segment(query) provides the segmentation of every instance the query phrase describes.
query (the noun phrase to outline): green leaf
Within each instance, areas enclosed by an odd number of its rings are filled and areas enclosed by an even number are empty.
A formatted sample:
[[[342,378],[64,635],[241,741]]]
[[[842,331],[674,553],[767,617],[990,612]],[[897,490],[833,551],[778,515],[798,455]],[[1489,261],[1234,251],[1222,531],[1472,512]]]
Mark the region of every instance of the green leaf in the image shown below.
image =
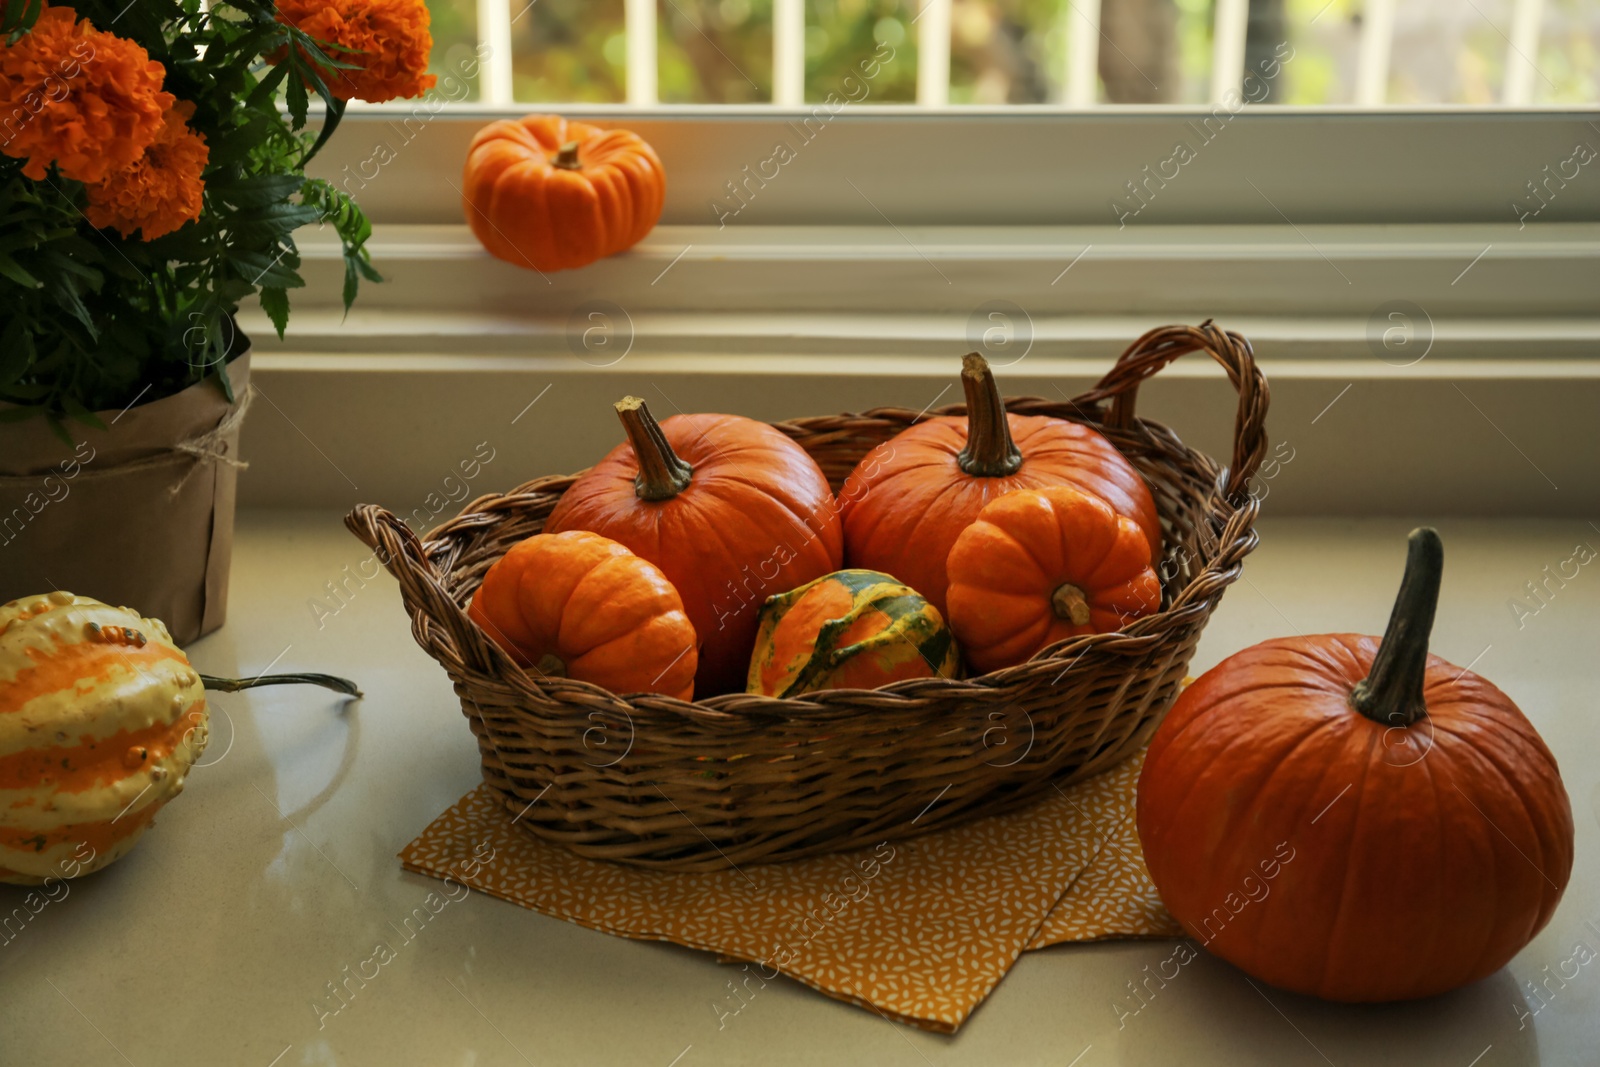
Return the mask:
[[[291,233],[300,227],[319,221],[320,213],[315,205],[280,203],[233,215],[227,223],[237,244],[268,244]]]
[[[33,338],[21,316],[11,318],[0,335],[0,387],[8,386],[17,381],[24,375],[35,360],[35,352]]]
[[[321,131],[313,144],[300,161],[302,167],[309,163],[320,151],[340,125],[347,106],[345,101],[330,97],[326,101],[325,115]]]
[[[353,305],[359,290],[359,279],[357,263],[360,261],[358,256],[345,255],[345,279],[343,289],[343,303],[346,316]]]
[[[208,194],[239,210],[258,209],[283,202],[300,190],[305,181],[299,174],[263,174],[232,180],[215,178],[206,185]]]
[[[287,107],[295,130],[301,129],[305,126],[308,114],[309,102],[304,76],[288,79],[286,98]],[[295,61],[297,73],[303,73],[303,65]]]
[[[263,310],[272,322],[277,332],[279,339],[283,339],[288,321],[290,308],[287,291],[283,288],[265,287],[260,290],[260,302]]]
[[[286,249],[270,256],[263,252],[237,250],[231,253],[230,261],[242,277],[249,281],[251,287],[270,287],[282,289],[304,287],[304,282],[296,272],[299,262],[299,256]]]
[[[62,406],[67,413],[80,422],[100,430],[107,430],[106,426],[96,413],[90,410],[74,397],[69,394],[62,396]]]
[[[41,284],[36,278],[14,260],[8,253],[0,252],[0,274],[19,284],[31,289],[38,288]]]
[[[70,448],[76,448],[76,442],[61,420],[51,412],[47,417],[51,428],[55,435],[60,439]]]
[[[245,107],[253,109],[272,102],[278,89],[292,69],[289,63],[280,63],[267,74],[250,93],[245,102]]]

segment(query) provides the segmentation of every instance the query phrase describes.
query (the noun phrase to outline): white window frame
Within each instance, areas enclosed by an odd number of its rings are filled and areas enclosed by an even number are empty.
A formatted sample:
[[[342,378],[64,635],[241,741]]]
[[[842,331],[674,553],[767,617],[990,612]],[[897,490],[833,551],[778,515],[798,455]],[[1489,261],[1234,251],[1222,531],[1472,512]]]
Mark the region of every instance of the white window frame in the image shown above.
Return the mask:
[[[1099,0],[1064,0],[1059,16],[1069,44],[1059,78],[1063,98],[1055,103],[1084,110],[1096,106],[1100,25]],[[953,0],[919,0],[912,22],[918,41],[917,106],[937,108],[948,104]],[[476,0],[482,70],[480,101],[488,107],[515,107],[510,59],[513,47],[514,5],[526,10],[521,0]],[[1383,107],[1387,101],[1397,0],[1364,0],[1355,74],[1355,103],[1362,107]],[[805,0],[773,0],[773,104],[780,107],[801,107],[805,102]],[[1245,67],[1249,0],[1218,0],[1213,17],[1210,104],[1222,104],[1241,91],[1249,75]],[[658,103],[656,0],[624,0],[627,104],[637,107]],[[1531,103],[1544,0],[1511,0],[1510,36],[1505,34],[1505,74],[1501,103],[1514,108]]]

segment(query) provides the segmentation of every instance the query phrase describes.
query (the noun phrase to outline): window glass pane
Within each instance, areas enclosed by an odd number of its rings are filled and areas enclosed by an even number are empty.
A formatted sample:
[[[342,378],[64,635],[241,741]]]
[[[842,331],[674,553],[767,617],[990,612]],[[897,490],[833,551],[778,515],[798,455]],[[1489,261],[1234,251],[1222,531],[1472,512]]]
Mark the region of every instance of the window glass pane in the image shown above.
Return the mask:
[[[950,103],[959,104],[1044,103],[1060,97],[1066,37],[1060,16],[1066,7],[1058,0],[954,0],[951,15],[952,29]]]
[[[1356,70],[1360,44],[1362,0],[1285,0],[1283,35],[1289,47],[1282,55],[1276,55],[1266,32],[1257,37],[1256,7],[1252,6],[1251,40],[1247,58],[1252,69],[1263,72],[1274,69],[1259,64],[1280,59],[1278,76],[1271,80],[1270,96],[1264,102],[1293,105],[1348,105],[1354,101]]]
[[[515,100],[533,102],[622,102],[625,98],[626,57],[623,0],[511,0],[513,48],[513,91]]]
[[[1532,79],[1533,98],[1536,102],[1552,104],[1592,103],[1600,100],[1600,4],[1593,0],[1544,0],[1541,36],[1536,70]]]
[[[1128,24],[1129,17],[1142,9],[1147,33],[1157,42],[1165,34],[1164,23],[1171,18],[1173,43],[1170,61],[1164,63],[1154,53],[1146,62],[1152,67],[1151,76],[1162,88],[1149,98],[1126,95],[1105,97],[1112,102],[1138,102],[1195,104],[1209,102],[1214,40],[1215,0],[1175,0],[1173,14],[1166,14],[1163,3],[1147,0],[1142,4],[1125,0],[1107,0],[1105,8],[1117,8],[1117,16],[1107,28],[1108,32],[1118,34],[1109,41],[1102,39],[1100,62],[1103,75],[1111,56],[1128,53],[1139,44],[1138,23]],[[1143,88],[1142,82],[1127,78],[1125,93],[1131,94]],[[1252,19],[1256,4],[1261,0],[1252,0]]]
[[[1001,104],[1058,102],[1063,100],[1069,38],[1073,33],[1096,32],[1098,101],[1112,103],[1200,103],[1209,97],[1214,0],[1102,0],[1097,33],[1081,8],[1097,0],[954,0],[952,11],[951,103]]]
[[[916,89],[916,28],[912,24],[920,0],[808,0],[806,39],[806,100],[823,102],[831,93],[858,103],[878,104],[915,101]]]
[[[450,101],[475,100],[479,98],[476,48],[478,43],[476,0],[428,0],[434,46],[429,70],[439,78],[437,89],[443,98]]]
[[[658,6],[658,64],[659,98],[665,103],[742,103],[769,102],[772,98],[772,0],[661,0]]]
[[[1493,105],[1501,100],[1510,24],[1509,4],[1502,0],[1416,0],[1396,5],[1387,102],[1393,104],[1435,103]]]

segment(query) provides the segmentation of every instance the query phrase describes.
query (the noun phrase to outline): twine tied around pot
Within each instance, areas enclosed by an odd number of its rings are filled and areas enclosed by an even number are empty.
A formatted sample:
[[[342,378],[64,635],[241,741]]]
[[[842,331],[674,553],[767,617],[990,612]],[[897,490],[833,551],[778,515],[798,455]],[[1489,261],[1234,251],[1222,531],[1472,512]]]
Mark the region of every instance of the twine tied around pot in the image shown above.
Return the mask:
[[[238,430],[254,398],[255,388],[253,384],[245,387],[225,416],[211,429],[179,441],[151,455],[122,463],[82,469],[72,480],[79,481],[126,475],[190,459],[186,470],[167,490],[168,498],[175,498],[198,469],[207,463],[215,462],[240,470],[248,468],[249,464],[228,455],[228,436]],[[0,475],[0,488],[30,486],[51,473],[23,475]]]

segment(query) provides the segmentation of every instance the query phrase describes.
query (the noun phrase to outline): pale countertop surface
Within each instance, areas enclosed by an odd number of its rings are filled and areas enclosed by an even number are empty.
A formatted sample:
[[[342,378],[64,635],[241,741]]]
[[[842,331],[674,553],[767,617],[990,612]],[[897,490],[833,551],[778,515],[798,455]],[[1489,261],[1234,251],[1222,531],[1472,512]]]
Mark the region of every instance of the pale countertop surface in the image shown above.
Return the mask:
[[[1600,958],[1573,964],[1575,942],[1600,952],[1600,711],[1600,562],[1587,564],[1522,624],[1508,603],[1585,542],[1600,549],[1600,529],[1586,522],[1439,521],[1447,567],[1432,650],[1493,680],[1519,703],[1557,755],[1573,805],[1578,854],[1570,886],[1550,925],[1505,969],[1477,985],[1426,1002],[1378,1007],[1336,1006],[1248,984],[1240,972],[1203,954],[1139,1013],[1118,1021],[1128,982],[1173,951],[1169,941],[1107,943],[1028,952],[955,1037],[918,1032],[783,979],[772,983],[720,1029],[712,1004],[724,996],[730,971],[702,952],[608,936],[475,893],[449,906],[337,1015],[318,1021],[327,986],[440,883],[402,871],[395,853],[479,780],[476,747],[444,672],[413,643],[394,581],[384,573],[337,604],[327,590],[369,554],[330,513],[256,512],[240,516],[228,625],[190,650],[199,669],[214,674],[256,674],[267,668],[336,672],[359,681],[367,697],[343,710],[324,690],[297,687],[213,695],[212,747],[134,853],[40,910],[0,951],[0,1066],[505,1067],[527,1064],[819,1064],[1271,1065],[1438,1064],[1453,1067],[1600,1063]],[[1383,630],[1404,557],[1409,520],[1266,520],[1260,545],[1203,636],[1194,674],[1244,646],[1277,634]],[[0,886],[0,916],[21,905],[21,890]],[[1528,983],[1546,982],[1539,1012]]]

